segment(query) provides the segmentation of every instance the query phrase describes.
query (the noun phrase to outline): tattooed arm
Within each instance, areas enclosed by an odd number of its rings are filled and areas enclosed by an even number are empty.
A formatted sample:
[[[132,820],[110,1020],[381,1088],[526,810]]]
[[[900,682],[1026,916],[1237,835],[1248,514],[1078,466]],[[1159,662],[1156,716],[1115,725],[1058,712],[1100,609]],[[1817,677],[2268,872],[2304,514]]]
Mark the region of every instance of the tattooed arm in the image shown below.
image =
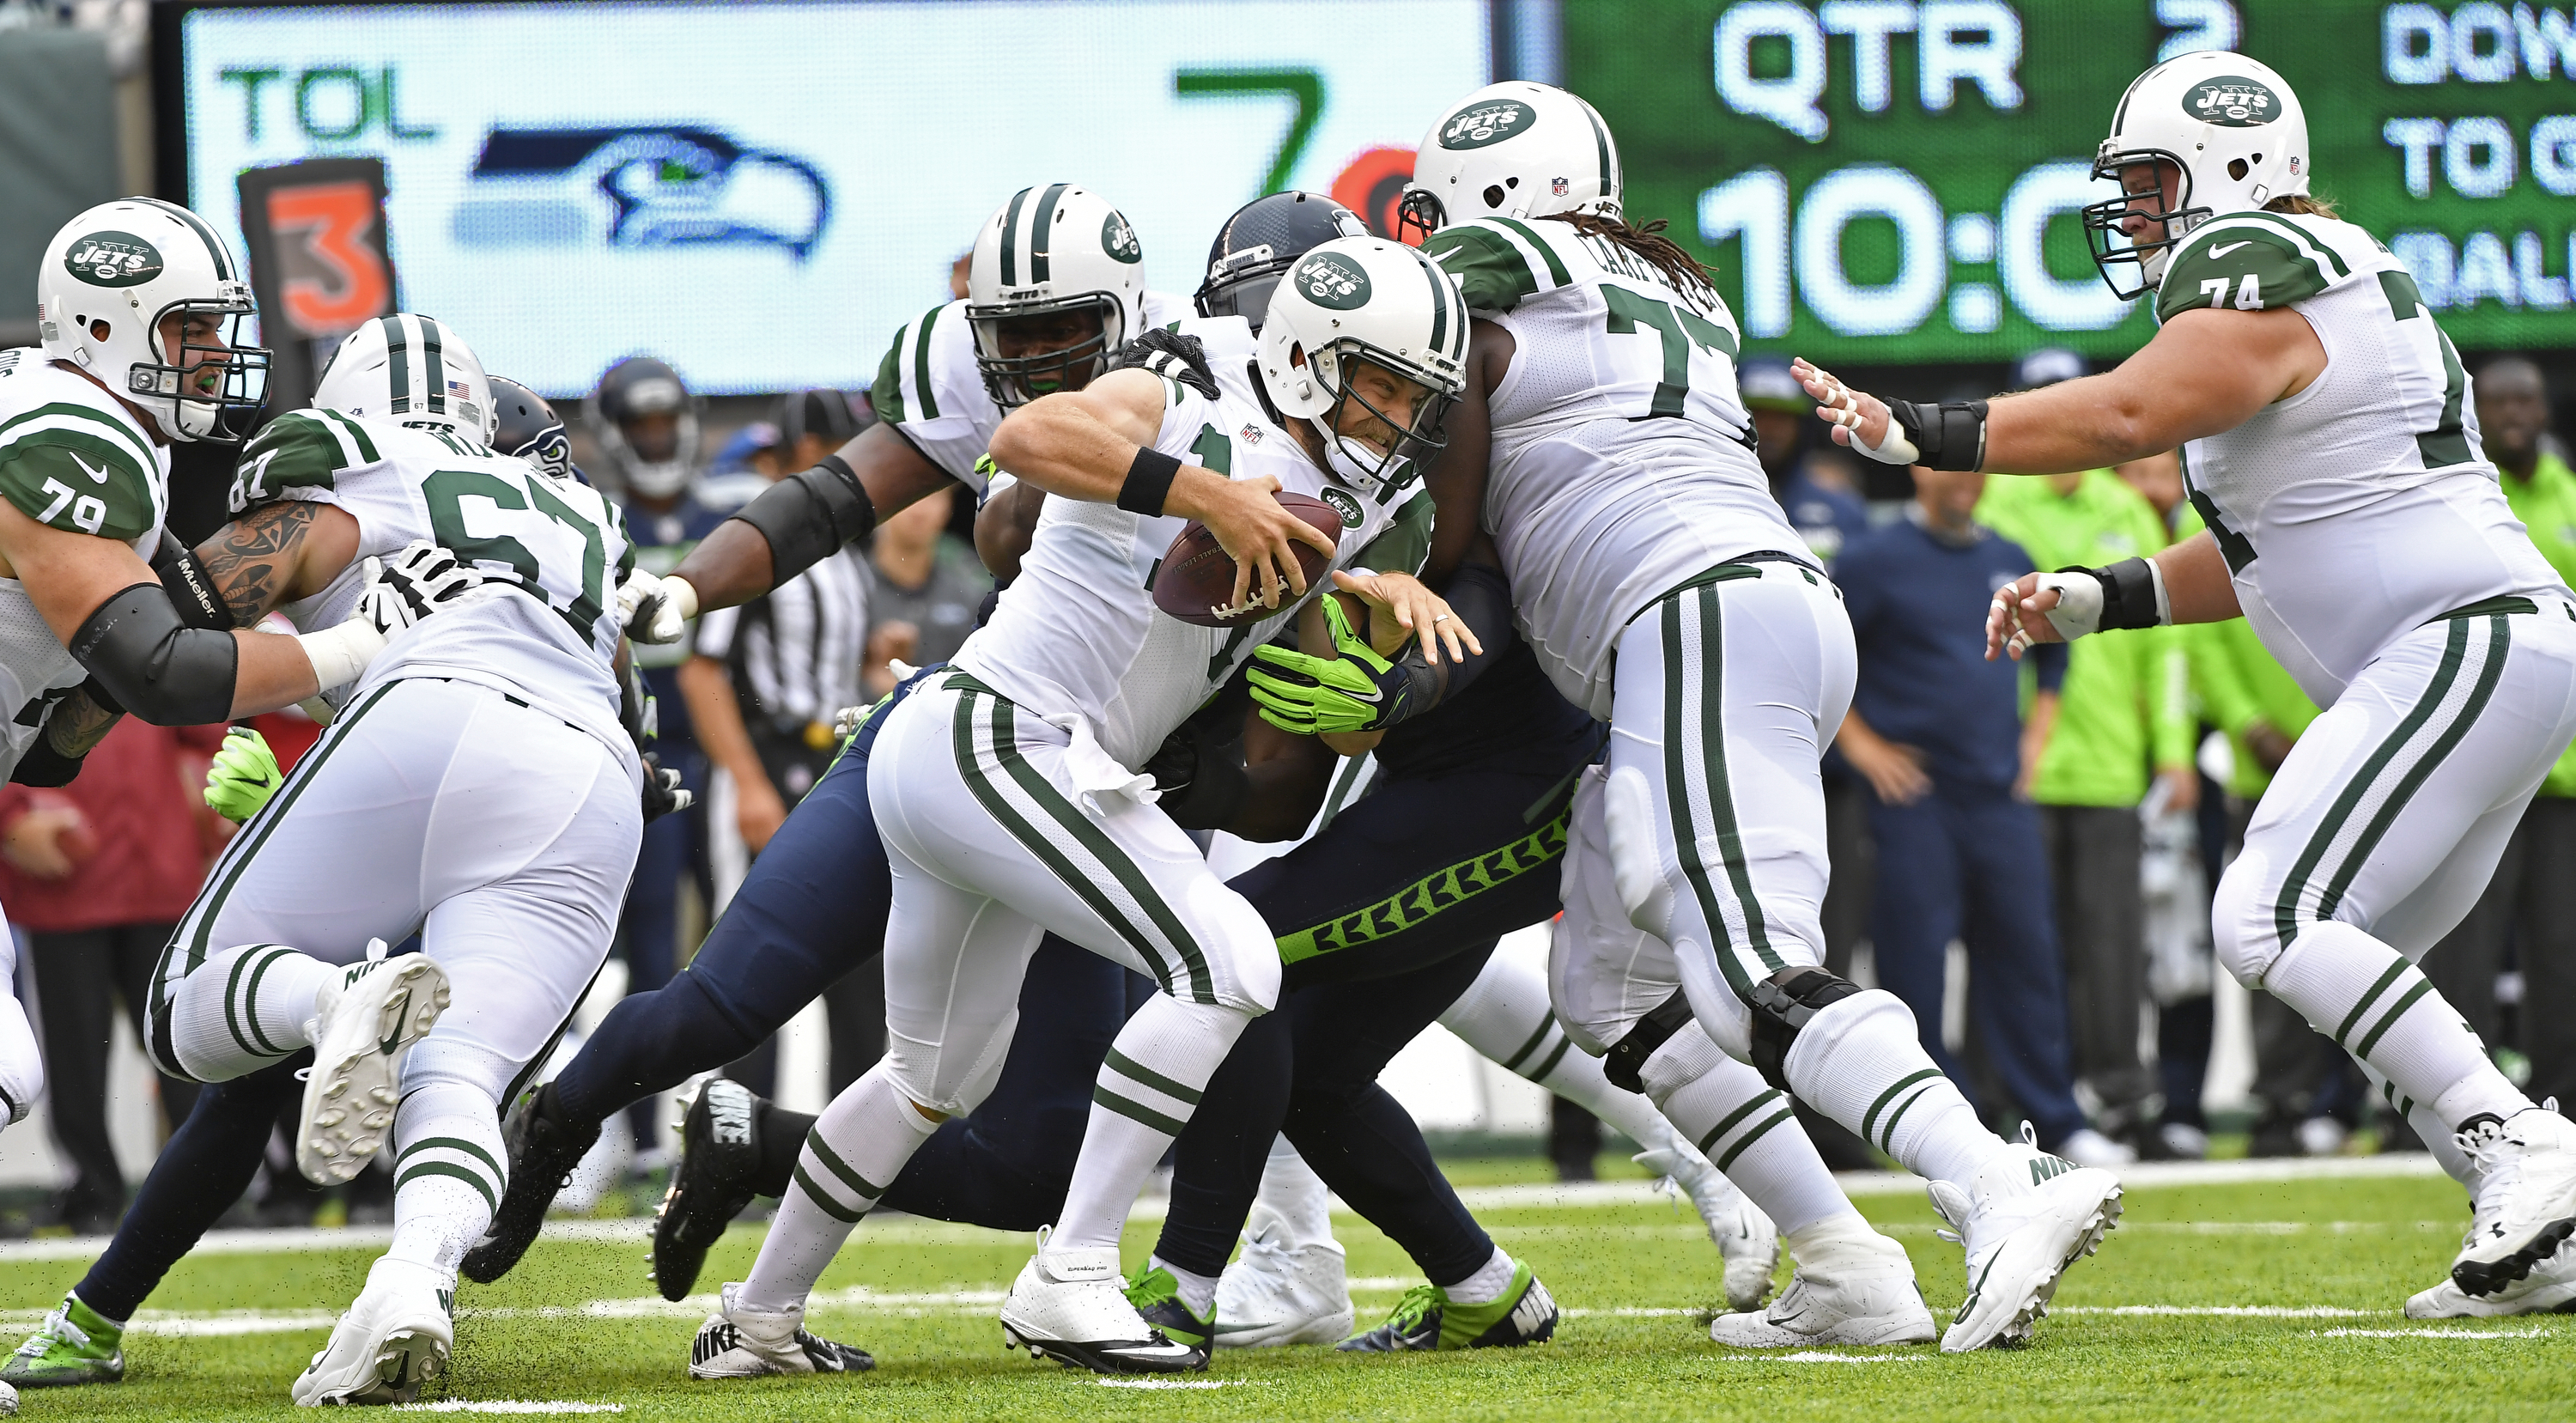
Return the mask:
[[[360,529],[354,517],[333,504],[287,499],[262,506],[227,524],[196,551],[237,626],[248,627],[278,607],[317,594],[357,556]]]

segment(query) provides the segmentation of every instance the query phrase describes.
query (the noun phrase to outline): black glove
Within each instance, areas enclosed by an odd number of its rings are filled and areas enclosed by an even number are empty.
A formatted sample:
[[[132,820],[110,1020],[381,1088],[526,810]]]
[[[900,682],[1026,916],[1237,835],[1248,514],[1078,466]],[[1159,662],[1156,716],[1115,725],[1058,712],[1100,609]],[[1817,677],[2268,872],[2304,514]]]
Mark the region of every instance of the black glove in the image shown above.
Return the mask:
[[[682,787],[680,771],[661,767],[656,753],[646,752],[641,757],[644,774],[642,797],[643,821],[648,825],[662,816],[687,809],[694,801],[693,793]]]
[[[1204,735],[1195,721],[1175,730],[1142,768],[1154,778],[1159,795],[1156,803],[1181,829],[1219,829],[1238,815],[1251,789],[1236,743]]]
[[[1188,387],[1211,400],[1219,398],[1219,389],[1201,341],[1193,336],[1179,334],[1160,327],[1150,327],[1121,348],[1114,368],[1143,368]]]

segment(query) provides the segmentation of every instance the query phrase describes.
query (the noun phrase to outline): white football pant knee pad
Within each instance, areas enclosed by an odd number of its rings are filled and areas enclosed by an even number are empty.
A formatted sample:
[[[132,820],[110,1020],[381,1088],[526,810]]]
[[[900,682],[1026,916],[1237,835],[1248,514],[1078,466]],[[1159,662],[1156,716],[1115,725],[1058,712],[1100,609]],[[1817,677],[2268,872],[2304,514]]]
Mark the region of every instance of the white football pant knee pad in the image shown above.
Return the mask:
[[[1848,995],[1821,1008],[1794,1036],[1782,1056],[1782,1075],[1793,1082],[1810,1078],[1816,1065],[1848,1040],[1865,1034],[1884,1033],[1901,1034],[1908,1043],[1917,1040],[1918,1026],[1913,1014],[1903,1001],[1884,989],[1865,989]]]
[[[2256,989],[2282,952],[2276,905],[2278,889],[2266,855],[2249,847],[2225,870],[2213,898],[2212,923],[2214,956],[2240,984]]]
[[[887,1051],[880,1063],[885,1076],[906,1101],[947,1118],[968,1114],[990,1093],[1002,1069],[1016,1031],[1019,1015],[1015,1007],[1000,1023],[971,1060],[965,1059],[961,1045],[911,1042],[889,1029]]]
[[[401,1092],[406,1096],[433,1085],[457,1085],[473,1090],[502,1106],[509,1088],[526,1064],[509,1059],[482,1046],[452,1037],[443,1037],[436,1030],[409,1048],[401,1066]]]
[[[1271,1011],[1278,1002],[1282,972],[1275,933],[1246,898],[1209,874],[1191,881],[1183,907],[1191,925],[1205,929],[1200,944],[1215,971],[1212,984],[1217,1002],[1255,1016]],[[1176,995],[1187,999],[1189,985],[1176,979]]]
[[[1631,767],[1622,767],[1610,773],[1605,786],[1605,823],[1615,886],[1630,919],[1639,930],[1670,940],[1673,890],[1664,866],[1662,823],[1646,776]]]
[[[1661,1111],[1675,1092],[1718,1068],[1727,1056],[1695,1023],[1685,1024],[1645,1059],[1638,1073],[1643,1092]]]

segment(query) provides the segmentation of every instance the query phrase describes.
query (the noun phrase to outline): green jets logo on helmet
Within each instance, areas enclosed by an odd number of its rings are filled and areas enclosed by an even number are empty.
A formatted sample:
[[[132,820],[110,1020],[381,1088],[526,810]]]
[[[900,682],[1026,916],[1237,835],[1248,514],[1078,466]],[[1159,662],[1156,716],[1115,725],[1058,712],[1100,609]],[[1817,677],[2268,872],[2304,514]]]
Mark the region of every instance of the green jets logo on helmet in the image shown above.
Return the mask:
[[[2192,117],[2214,125],[2230,127],[2252,127],[2269,123],[2279,116],[2281,107],[2277,96],[2263,83],[2240,77],[2223,77],[2194,86],[2184,100],[2185,111]]]
[[[1297,289],[1315,304],[1332,310],[1351,311],[1365,306],[1371,295],[1371,282],[1366,272],[1354,262],[1336,253],[1318,253],[1299,265],[1291,278]]]
[[[1339,515],[1345,528],[1358,528],[1362,521],[1363,512],[1358,502],[1353,496],[1342,490],[1328,487],[1321,492],[1320,498]]]
[[[1496,100],[1476,104],[1454,115],[1442,127],[1438,141],[1442,148],[1455,151],[1481,148],[1528,130],[1536,116],[1528,105],[1512,100]]]
[[[1141,262],[1141,246],[1132,227],[1121,214],[1113,210],[1104,220],[1101,236],[1102,245],[1109,256],[1123,264],[1135,264]]]
[[[89,234],[72,242],[67,252],[64,266],[75,277],[90,284],[113,288],[138,286],[159,276],[164,269],[163,257],[151,242],[127,232],[109,230]]]

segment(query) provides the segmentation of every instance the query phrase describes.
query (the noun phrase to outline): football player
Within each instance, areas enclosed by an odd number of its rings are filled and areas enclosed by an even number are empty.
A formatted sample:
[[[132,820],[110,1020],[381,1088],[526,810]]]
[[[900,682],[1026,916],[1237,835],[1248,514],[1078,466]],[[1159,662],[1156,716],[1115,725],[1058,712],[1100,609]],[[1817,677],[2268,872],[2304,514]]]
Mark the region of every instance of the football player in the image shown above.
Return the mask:
[[[2414,962],[2460,920],[2482,891],[2523,808],[2576,731],[2576,598],[2530,541],[2481,448],[2467,374],[2407,272],[2379,241],[2309,194],[2312,150],[2300,101],[2276,71],[2242,55],[2182,55],[2146,71],[2124,92],[2094,168],[2124,190],[2085,211],[2098,265],[2116,292],[2155,296],[2158,334],[2117,370],[2008,399],[1918,406],[1858,394],[1810,365],[1801,372],[1839,440],[1881,461],[2046,472],[2091,468],[2184,447],[2192,500],[2208,528],[2151,559],[2027,576],[1998,594],[1988,621],[1989,656],[2099,631],[2245,618],[2323,712],[2282,764],[2214,898],[2214,943],[2234,976],[2285,1001],[2360,1061],[2374,1086],[2469,1190],[2475,1219],[2446,1281],[2408,1301],[2418,1318],[2560,1307],[2576,1271],[2576,1126],[2515,1089]]]
[[[1739,333],[1702,269],[1669,240],[1622,217],[1617,150],[1597,112],[1560,89],[1514,81],[1475,92],[1440,115],[1424,138],[1402,211],[1481,316],[1443,472],[1433,586],[1469,557],[1491,557],[1509,580],[1519,630],[1560,692],[1612,725],[1607,764],[1579,786],[1552,972],[1559,1019],[1585,1049],[1604,1053],[1722,1161],[1742,1142],[1794,1120],[1777,1094],[1789,1091],[1931,1179],[1934,1202],[1966,1239],[1969,1291],[1942,1343],[1954,1351],[2023,1340],[2070,1262],[2092,1249],[2118,1214],[2117,1179],[1996,1138],[1926,1056],[1904,1004],[1824,971],[1819,909],[1827,877],[1819,760],[1853,687],[1853,642],[1838,597],[1770,496],[1733,378]],[[1711,1326],[1720,1342],[1784,1344],[1814,1328],[1921,1338],[1905,1256],[1843,1208],[1785,1236],[1801,1273],[1767,1317],[1729,1315]]]
[[[1107,1052],[1064,1207],[1001,1309],[1006,1336],[1035,1352],[1105,1372],[1165,1372],[1204,1364],[1204,1351],[1163,1338],[1124,1296],[1116,1241],[1144,1176],[1172,1143],[1243,1024],[1275,1001],[1280,968],[1271,934],[1250,905],[1214,877],[1191,838],[1155,807],[1155,780],[1136,770],[1301,603],[1324,593],[1247,512],[1285,512],[1273,489],[1328,497],[1345,525],[1337,542],[1298,520],[1295,537],[1349,569],[1392,520],[1400,447],[1438,427],[1465,345],[1454,286],[1409,247],[1368,237],[1323,244],[1300,261],[1314,288],[1273,300],[1259,355],[1267,406],[1204,393],[1147,371],[1119,371],[1014,411],[994,433],[993,461],[1052,494],[1019,577],[947,671],[887,714],[868,784],[895,880],[886,951],[889,1054],[819,1118],[748,1280],[727,1286],[698,1346],[789,1348],[813,1282],[925,1137],[980,1098],[1013,1032],[1021,972],[1049,924],[1085,948],[1153,978],[1160,990],[1128,1020]],[[1155,613],[1149,573],[1189,516],[1235,553],[1237,627],[1203,628]],[[1444,609],[1426,597],[1402,611],[1426,639]]]

